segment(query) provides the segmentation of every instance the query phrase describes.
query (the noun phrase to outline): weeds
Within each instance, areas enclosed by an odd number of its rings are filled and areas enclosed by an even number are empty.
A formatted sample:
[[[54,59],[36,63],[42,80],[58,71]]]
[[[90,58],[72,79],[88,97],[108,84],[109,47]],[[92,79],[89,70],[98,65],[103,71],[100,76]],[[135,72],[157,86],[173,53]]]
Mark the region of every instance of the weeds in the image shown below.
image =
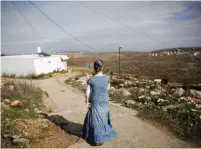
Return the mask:
[[[11,102],[15,100],[19,100],[23,103],[23,107],[10,107],[7,103],[8,108],[1,107],[1,134],[2,136],[7,135],[11,136],[17,134],[15,135],[20,135],[23,133],[15,127],[15,120],[17,119],[34,118],[39,116],[38,112],[37,111],[41,110],[43,108],[42,95],[42,91],[38,88],[32,86],[25,83],[9,82],[5,82],[1,89],[1,98],[4,99],[10,99]],[[1,141],[3,147],[10,147],[9,142],[9,138],[3,137]],[[14,86],[12,90],[10,86]],[[5,104],[3,101],[1,102]]]

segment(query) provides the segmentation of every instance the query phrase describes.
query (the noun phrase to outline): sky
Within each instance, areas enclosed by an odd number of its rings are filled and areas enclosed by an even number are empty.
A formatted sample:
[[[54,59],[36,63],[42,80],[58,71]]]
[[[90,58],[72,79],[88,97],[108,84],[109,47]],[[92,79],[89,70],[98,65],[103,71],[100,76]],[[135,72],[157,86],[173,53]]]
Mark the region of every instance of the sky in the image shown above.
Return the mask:
[[[168,1],[164,2],[162,1],[146,1],[126,1],[112,2],[104,1],[100,2],[96,1],[81,1],[80,3],[73,1],[62,1],[58,2],[54,1],[38,1],[33,3],[56,23],[66,31],[75,37],[84,44],[82,44],[70,36],[53,23],[42,13],[27,1],[14,2],[25,17],[34,29],[31,28],[24,18],[12,3],[4,0],[1,4],[1,53],[11,54],[32,53],[36,53],[38,45],[45,52],[76,51],[89,51],[93,52],[100,51],[117,51],[119,46],[123,46],[122,50],[129,51],[148,51],[152,50],[176,47],[196,47],[201,46],[201,2],[197,1],[192,2],[188,1],[176,1],[178,2]],[[91,49],[85,45],[92,47]]]

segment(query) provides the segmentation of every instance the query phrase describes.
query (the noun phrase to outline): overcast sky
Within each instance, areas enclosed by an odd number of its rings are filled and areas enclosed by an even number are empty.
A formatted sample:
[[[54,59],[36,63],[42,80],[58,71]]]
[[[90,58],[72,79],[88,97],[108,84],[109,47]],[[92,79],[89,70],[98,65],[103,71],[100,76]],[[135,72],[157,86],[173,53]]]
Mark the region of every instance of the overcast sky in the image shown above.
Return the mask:
[[[133,1],[127,2],[80,2],[82,3],[62,1],[64,2],[33,2],[39,8],[53,20],[68,32],[86,44],[92,47],[97,51],[113,51],[117,50],[119,46],[123,45],[123,50],[146,51],[157,49],[173,47],[197,46],[201,46],[201,2],[169,2],[137,2]],[[65,33],[28,2],[24,1],[25,2],[15,2],[26,18],[37,32],[42,36],[43,40],[36,34],[11,2],[1,2],[2,53],[32,53],[36,52],[37,46],[42,46],[42,51],[49,52],[65,51],[72,50],[90,51],[92,50],[78,42],[70,36]],[[83,4],[87,5],[87,6],[107,15],[115,20],[120,22],[132,28],[132,30],[103,16],[87,8]],[[155,39],[151,39],[141,33],[143,32]]]

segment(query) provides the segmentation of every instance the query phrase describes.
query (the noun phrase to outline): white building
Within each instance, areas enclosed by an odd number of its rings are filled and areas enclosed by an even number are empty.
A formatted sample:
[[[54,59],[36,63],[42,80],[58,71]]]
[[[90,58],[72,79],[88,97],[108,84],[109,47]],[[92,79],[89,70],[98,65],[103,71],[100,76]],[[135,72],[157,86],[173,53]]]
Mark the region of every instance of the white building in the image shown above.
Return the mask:
[[[44,73],[49,73],[55,71],[67,70],[67,61],[68,57],[64,55],[48,55],[42,52],[43,53],[32,55],[25,55],[7,56],[2,56],[1,59],[1,73],[10,74],[16,74],[14,75],[18,76],[22,75],[25,76],[29,75],[34,74],[38,75]]]

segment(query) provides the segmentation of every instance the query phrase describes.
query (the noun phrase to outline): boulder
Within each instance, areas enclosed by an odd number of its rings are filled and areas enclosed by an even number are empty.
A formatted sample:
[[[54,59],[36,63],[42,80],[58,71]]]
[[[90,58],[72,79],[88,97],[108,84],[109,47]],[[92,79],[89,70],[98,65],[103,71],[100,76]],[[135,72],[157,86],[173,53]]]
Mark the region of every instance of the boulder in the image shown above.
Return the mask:
[[[4,99],[3,102],[7,104],[10,104],[12,102],[8,99]]]
[[[24,104],[20,101],[18,100],[14,100],[16,101],[11,102],[10,106],[11,104],[11,107],[22,107],[23,105]]]
[[[166,101],[167,100],[165,100],[161,98],[160,98],[156,101],[159,103]]]
[[[125,101],[126,105],[135,105],[137,103],[133,100],[129,100]]]
[[[9,87],[9,90],[13,91],[14,89],[14,85],[9,85],[8,89]]]
[[[122,92],[123,96],[130,96],[131,94],[129,91],[124,89]]]
[[[190,92],[190,93],[193,97],[201,99],[201,91],[199,91],[191,89]]]
[[[150,93],[152,96],[159,95],[162,93],[159,91],[151,91]]]
[[[201,104],[197,104],[195,105],[196,109],[201,109]]]
[[[1,108],[4,109],[9,109],[10,107],[3,102],[1,102]]]
[[[185,103],[183,103],[181,104],[171,105],[165,106],[161,109],[164,111],[167,111],[169,109],[182,108],[186,107],[185,106]]]
[[[24,138],[16,138],[14,139],[13,139],[12,143],[15,144],[29,144],[29,140]]]
[[[177,96],[181,97],[185,92],[182,88],[178,88],[176,89],[174,94]]]
[[[123,87],[124,87],[124,84],[121,84],[118,86]]]

